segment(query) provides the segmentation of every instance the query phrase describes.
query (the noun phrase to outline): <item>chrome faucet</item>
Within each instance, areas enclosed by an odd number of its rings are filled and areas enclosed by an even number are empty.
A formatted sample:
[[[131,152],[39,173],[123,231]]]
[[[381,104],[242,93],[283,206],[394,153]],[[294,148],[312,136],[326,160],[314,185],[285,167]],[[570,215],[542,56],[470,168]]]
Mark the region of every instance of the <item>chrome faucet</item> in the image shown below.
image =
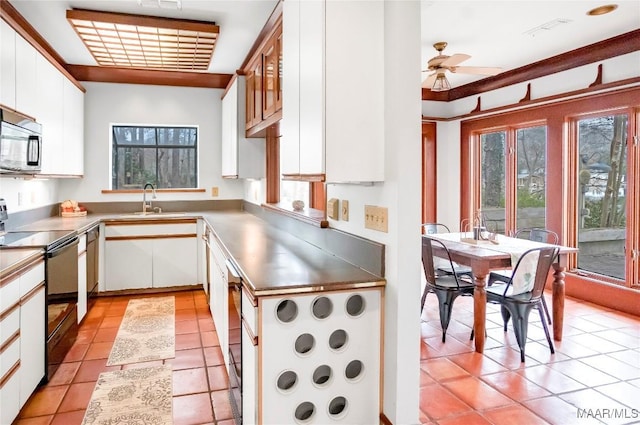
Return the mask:
[[[146,183],[144,187],[143,188],[143,195],[142,214],[146,214],[148,209],[153,211],[152,207],[152,203],[151,199],[147,204],[146,196],[147,192],[147,188],[150,187],[152,191],[152,199],[156,199],[156,191],[154,186],[150,183]]]

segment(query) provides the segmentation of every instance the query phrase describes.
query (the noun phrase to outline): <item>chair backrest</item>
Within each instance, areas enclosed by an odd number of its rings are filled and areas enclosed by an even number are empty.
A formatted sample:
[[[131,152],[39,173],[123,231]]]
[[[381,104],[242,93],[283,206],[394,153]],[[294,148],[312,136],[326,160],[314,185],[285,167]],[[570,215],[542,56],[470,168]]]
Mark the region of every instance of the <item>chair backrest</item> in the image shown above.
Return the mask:
[[[446,246],[441,241],[433,239],[427,236],[422,236],[422,261],[426,279],[428,284],[432,285],[436,285],[436,276],[434,262],[433,245],[437,245],[446,252],[447,258],[445,261],[448,261],[453,271],[453,262],[451,258],[450,253]],[[454,278],[458,287],[460,286],[458,278],[454,273],[450,277]]]
[[[514,237],[524,239],[528,239],[533,241],[552,244],[557,245],[559,240],[558,234],[554,231],[542,228],[522,228],[515,231]]]
[[[543,247],[531,249],[522,254],[515,266],[510,280],[504,292],[505,297],[510,291],[510,295],[516,295],[521,293],[532,292],[531,299],[532,301],[540,298],[544,290],[551,265],[555,260],[560,249],[556,247]]]
[[[445,224],[437,223],[424,223],[421,225],[424,234],[450,233],[450,229]]]

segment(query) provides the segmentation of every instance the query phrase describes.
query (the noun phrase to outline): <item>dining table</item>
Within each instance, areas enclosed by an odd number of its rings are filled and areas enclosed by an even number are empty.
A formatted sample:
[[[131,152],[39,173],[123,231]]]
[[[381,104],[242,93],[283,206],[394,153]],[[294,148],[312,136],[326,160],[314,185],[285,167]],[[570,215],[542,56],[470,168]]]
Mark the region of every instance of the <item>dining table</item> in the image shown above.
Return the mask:
[[[479,353],[484,352],[486,321],[486,290],[487,276],[491,271],[509,269],[515,264],[514,259],[529,249],[547,246],[559,247],[559,253],[553,264],[552,301],[552,313],[553,339],[561,342],[562,336],[564,313],[565,285],[564,278],[569,256],[578,252],[577,248],[560,245],[555,245],[500,235],[491,234],[491,240],[487,237],[476,240],[470,232],[431,234],[427,236],[440,241],[446,246],[452,261],[471,268],[474,280],[474,317],[475,351]],[[433,245],[433,253],[438,257],[448,259],[446,251],[441,247]]]

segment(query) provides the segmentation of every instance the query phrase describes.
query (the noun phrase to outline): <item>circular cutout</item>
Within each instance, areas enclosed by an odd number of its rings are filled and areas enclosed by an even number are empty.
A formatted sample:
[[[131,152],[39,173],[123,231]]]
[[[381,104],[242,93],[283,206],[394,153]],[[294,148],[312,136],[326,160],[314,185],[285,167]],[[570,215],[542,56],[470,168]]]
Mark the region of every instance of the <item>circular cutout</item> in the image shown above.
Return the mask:
[[[332,313],[333,307],[332,303],[330,299],[326,297],[318,297],[313,301],[312,306],[312,312],[315,317],[319,319],[324,319],[328,317]]]
[[[296,373],[288,370],[283,372],[278,376],[277,381],[277,388],[283,391],[287,391],[292,389],[296,385],[298,378]]]
[[[347,332],[341,329],[333,331],[329,338],[329,345],[331,349],[338,350],[342,348],[346,345],[348,339]]]
[[[365,302],[364,298],[360,295],[356,294],[349,297],[346,303],[346,309],[348,314],[353,317],[361,315],[364,311],[365,307]]]
[[[313,349],[315,345],[315,339],[311,334],[305,333],[297,337],[295,343],[294,347],[296,352],[300,354],[309,354]]]
[[[277,306],[276,315],[279,320],[284,323],[288,323],[292,321],[296,318],[298,313],[298,309],[297,305],[294,301],[286,299],[280,302]]]
[[[350,362],[346,366],[345,370],[345,374],[346,378],[350,380],[354,380],[358,378],[362,373],[364,367],[362,362],[358,360],[354,360]]]
[[[332,372],[331,368],[327,365],[321,365],[314,370],[313,377],[313,381],[317,386],[322,386],[328,383],[332,376]]]
[[[310,419],[314,415],[315,411],[315,407],[313,403],[309,402],[303,402],[296,407],[294,415],[297,420],[302,422]]]
[[[347,405],[347,401],[345,397],[339,396],[332,399],[329,404],[328,408],[330,416],[336,417],[342,414],[346,411]]]

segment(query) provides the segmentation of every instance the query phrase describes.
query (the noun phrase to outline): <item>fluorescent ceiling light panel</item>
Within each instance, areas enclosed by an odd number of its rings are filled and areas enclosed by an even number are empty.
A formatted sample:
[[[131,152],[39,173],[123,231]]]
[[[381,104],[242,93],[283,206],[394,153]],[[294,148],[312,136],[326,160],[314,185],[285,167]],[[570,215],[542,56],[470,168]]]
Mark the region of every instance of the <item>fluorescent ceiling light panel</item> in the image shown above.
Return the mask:
[[[99,65],[109,66],[188,71],[206,71],[209,67],[219,32],[219,27],[212,22],[185,20],[75,9],[67,11],[67,19]]]

